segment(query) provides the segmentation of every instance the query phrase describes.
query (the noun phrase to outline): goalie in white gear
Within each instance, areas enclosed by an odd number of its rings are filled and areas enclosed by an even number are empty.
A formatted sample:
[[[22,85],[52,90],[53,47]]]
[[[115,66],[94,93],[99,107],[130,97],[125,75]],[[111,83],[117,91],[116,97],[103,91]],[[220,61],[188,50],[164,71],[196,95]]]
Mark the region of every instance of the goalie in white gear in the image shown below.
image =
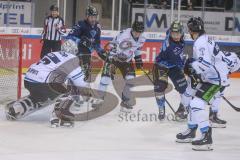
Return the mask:
[[[84,80],[84,76],[81,67],[79,67],[79,60],[76,54],[78,50],[77,44],[71,40],[66,40],[62,46],[61,51],[57,52],[53,52],[49,53],[43,57],[40,61],[31,65],[27,72],[25,76],[24,83],[25,87],[30,93],[29,95],[18,100],[10,103],[6,107],[6,113],[7,119],[16,120],[24,117],[33,112],[50,104],[54,102],[57,97],[62,94],[75,94],[73,91],[77,92],[76,94],[85,94],[89,95],[86,90],[87,84]],[[79,87],[83,87],[84,93],[75,88],[73,86]],[[58,108],[59,110],[59,105],[54,109]]]
[[[145,37],[141,34],[144,32],[144,26],[143,22],[139,22],[135,21],[132,25],[132,27],[122,31],[117,35],[109,45],[109,51],[103,53],[99,56],[105,60],[99,87],[100,92],[98,96],[104,99],[105,93],[110,82],[114,79],[115,69],[119,68],[125,80],[125,84],[124,88],[122,92],[122,99],[121,106],[127,110],[132,109],[133,103],[131,102],[132,98],[130,88],[134,85],[132,80],[135,76],[135,71],[132,60],[134,57],[137,69],[142,69],[143,65],[141,54],[141,49],[145,41]]]
[[[207,104],[212,104],[215,96],[224,90],[225,87],[229,86],[229,82],[228,77],[229,70],[226,63],[219,58],[221,53],[217,44],[208,37],[205,33],[204,28],[204,24],[201,18],[192,17],[188,22],[188,26],[189,32],[191,36],[194,41],[193,52],[193,58],[188,60],[185,67],[185,72],[191,80],[187,89],[186,93],[189,93],[188,89],[194,89],[193,100],[191,95],[186,95],[190,99],[189,108],[189,114],[188,127],[187,131],[177,134],[177,142],[192,142],[193,148],[195,150],[212,150],[211,146],[212,142],[212,128],[210,127],[209,120],[208,112],[204,109]],[[192,140],[196,137],[196,131],[198,127],[199,127],[202,134],[201,138],[196,140]]]

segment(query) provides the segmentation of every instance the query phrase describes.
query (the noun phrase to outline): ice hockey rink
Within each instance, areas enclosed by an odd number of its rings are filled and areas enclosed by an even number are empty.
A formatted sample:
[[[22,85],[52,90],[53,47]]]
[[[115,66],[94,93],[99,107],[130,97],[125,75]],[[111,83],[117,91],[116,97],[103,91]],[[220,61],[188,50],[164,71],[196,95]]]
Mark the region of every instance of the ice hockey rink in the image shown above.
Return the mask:
[[[190,144],[179,144],[175,143],[175,136],[179,131],[183,131],[186,127],[186,122],[162,121],[131,121],[123,120],[119,117],[120,111],[119,105],[112,111],[105,115],[95,119],[87,121],[77,121],[74,128],[49,128],[49,119],[53,106],[50,106],[31,115],[19,121],[7,121],[4,116],[3,107],[1,107],[0,116],[0,160],[67,160],[78,160],[82,159],[87,160],[204,160],[202,159],[211,160],[239,160],[240,154],[240,129],[239,125],[240,117],[240,113],[235,111],[224,102],[221,103],[220,117],[228,121],[227,128],[223,129],[213,129],[214,151],[203,151],[197,152],[192,150]],[[133,113],[141,112],[141,114],[146,113],[157,113],[157,107],[154,98],[138,98]],[[240,79],[231,79],[231,86],[226,89],[225,96],[235,105],[240,106],[239,99]],[[177,109],[179,101],[178,93],[175,90],[166,95],[169,102]],[[151,88],[146,86],[142,88],[134,88],[137,90]],[[110,85],[109,90],[114,92],[113,87]],[[167,107],[167,113],[170,114],[171,110]],[[23,94],[28,94],[25,90]],[[96,83],[92,85],[96,87]]]

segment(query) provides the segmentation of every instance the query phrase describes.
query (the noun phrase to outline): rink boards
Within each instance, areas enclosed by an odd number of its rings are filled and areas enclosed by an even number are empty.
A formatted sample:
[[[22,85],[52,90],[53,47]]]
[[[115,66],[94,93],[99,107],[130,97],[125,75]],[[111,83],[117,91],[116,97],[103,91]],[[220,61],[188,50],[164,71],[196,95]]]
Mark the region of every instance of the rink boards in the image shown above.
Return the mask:
[[[23,72],[25,72],[28,67],[33,63],[39,60],[40,55],[41,51],[42,43],[40,43],[42,30],[41,28],[27,28],[11,27],[5,28],[7,27],[0,27],[0,34],[19,34],[23,35],[23,58],[22,56],[23,62]],[[143,61],[144,61],[146,69],[150,69],[151,68],[155,58],[159,53],[163,41],[165,37],[165,33],[151,32],[144,33],[146,38],[146,42],[143,47],[142,52]],[[240,51],[240,36],[235,36],[215,35],[210,35],[210,37],[218,43],[222,50],[238,52]],[[103,30],[101,36],[101,45],[103,46],[115,36],[118,34],[118,31]],[[192,50],[192,46],[193,42],[187,33],[185,35],[186,45],[185,49],[185,53],[190,54],[191,56]],[[101,68],[103,62],[98,57],[96,53],[93,53],[93,57],[92,64],[93,68],[97,69]],[[234,77],[240,77],[240,74],[235,74]],[[5,57],[4,56],[5,60],[12,57]],[[1,62],[1,56],[0,59]]]

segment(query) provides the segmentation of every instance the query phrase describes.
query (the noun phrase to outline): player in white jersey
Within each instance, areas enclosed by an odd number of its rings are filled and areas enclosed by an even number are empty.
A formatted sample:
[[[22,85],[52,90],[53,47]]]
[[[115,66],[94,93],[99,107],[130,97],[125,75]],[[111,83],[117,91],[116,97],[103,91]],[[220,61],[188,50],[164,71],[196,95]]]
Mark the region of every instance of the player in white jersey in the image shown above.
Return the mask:
[[[216,128],[225,128],[226,126],[226,121],[219,119],[217,115],[219,108],[222,96],[223,96],[223,91],[218,93],[214,96],[214,97],[212,101],[210,111],[209,118],[211,125],[211,127]],[[223,52],[221,50],[215,58],[219,58],[224,62],[226,63],[230,74],[239,70],[240,68],[240,60],[236,53],[232,52]],[[192,78],[192,82],[191,83],[191,78],[189,78],[188,81],[189,84],[183,97],[183,103],[186,108],[189,106],[190,101],[191,101],[193,96],[195,95],[196,91],[195,87],[193,87],[197,84]]]
[[[137,69],[142,69],[143,65],[141,54],[141,49],[145,41],[145,37],[141,34],[144,32],[144,26],[143,22],[139,22],[135,21],[132,26],[132,28],[129,28],[120,32],[109,44],[109,52],[102,54],[101,58],[105,60],[105,62],[99,87],[100,92],[99,94],[102,99],[104,99],[105,93],[110,82],[110,81],[114,79],[114,75],[116,67],[117,68],[119,68],[125,80],[125,85],[122,94],[122,99],[121,106],[127,109],[132,109],[133,104],[131,103],[132,97],[130,90],[131,87],[133,87],[133,83],[132,80],[135,76],[135,71],[132,60],[134,57]]]
[[[224,90],[225,87],[229,86],[229,82],[228,77],[229,70],[226,63],[219,58],[221,53],[217,44],[208,37],[205,33],[204,28],[204,24],[201,18],[199,16],[198,18],[194,17],[188,21],[188,26],[189,32],[191,36],[194,41],[193,50],[193,55],[192,59],[187,62],[185,71],[191,80],[190,87],[196,90],[193,97],[189,104],[189,114],[188,127],[187,131],[177,134],[177,142],[192,142],[193,148],[195,150],[212,150],[211,146],[212,142],[212,128],[210,127],[209,120],[208,112],[204,109],[207,104],[212,104],[214,97]],[[199,126],[202,136],[200,139],[192,140],[196,135],[196,131]]]
[[[6,107],[6,115],[8,119],[15,120],[22,118],[29,114],[54,102],[54,101],[59,95],[64,94],[68,95],[75,94],[79,94],[78,89],[72,86],[81,87],[83,92],[79,93],[90,95],[86,90],[87,84],[84,80],[84,76],[81,67],[79,67],[79,59],[75,55],[78,51],[77,44],[71,40],[67,40],[62,46],[62,50],[58,52],[53,52],[46,55],[38,62],[31,65],[27,72],[25,76],[24,83],[26,89],[30,92],[29,96],[24,97],[16,101],[9,103]],[[60,119],[55,117],[53,122],[58,121],[59,125]],[[59,107],[59,102],[55,107],[55,112]],[[62,107],[60,111],[63,111]]]
[[[214,128],[225,128],[227,122],[218,118],[219,107],[221,102],[221,97],[223,96],[223,92],[219,93],[218,95],[217,97],[216,95],[211,105],[209,117],[211,125]],[[226,63],[229,70],[229,74],[230,74],[239,70],[240,66],[240,60],[236,53],[232,52],[223,52],[221,50],[217,56],[218,58]]]

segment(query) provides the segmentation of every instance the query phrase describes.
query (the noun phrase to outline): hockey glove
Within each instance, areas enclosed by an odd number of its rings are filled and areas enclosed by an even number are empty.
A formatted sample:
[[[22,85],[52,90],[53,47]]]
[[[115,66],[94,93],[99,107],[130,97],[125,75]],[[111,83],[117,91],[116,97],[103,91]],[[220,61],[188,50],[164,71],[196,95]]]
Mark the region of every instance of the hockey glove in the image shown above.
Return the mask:
[[[142,69],[143,67],[143,63],[141,55],[137,56],[135,56],[134,58],[135,60],[137,70],[138,69]]]
[[[191,65],[194,61],[194,59],[192,58],[190,58],[186,60],[184,67],[184,73],[189,76],[193,71],[192,72],[193,69]]]

